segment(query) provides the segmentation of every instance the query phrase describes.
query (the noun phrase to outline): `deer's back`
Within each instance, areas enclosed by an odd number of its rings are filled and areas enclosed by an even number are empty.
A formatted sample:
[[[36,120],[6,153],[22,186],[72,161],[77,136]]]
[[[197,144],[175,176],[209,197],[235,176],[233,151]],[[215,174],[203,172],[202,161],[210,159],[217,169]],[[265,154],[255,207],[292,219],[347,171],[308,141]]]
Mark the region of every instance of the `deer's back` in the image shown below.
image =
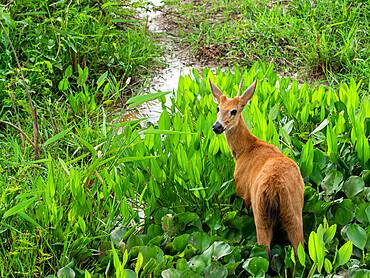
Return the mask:
[[[258,193],[261,189],[262,186],[269,186],[273,187],[277,190],[281,187],[285,187],[292,194],[303,204],[303,195],[304,185],[298,165],[292,160],[281,153],[276,147],[261,140],[258,140],[250,150],[246,152],[237,159],[234,174],[237,194],[241,196],[245,201],[246,205],[249,205],[254,194]]]

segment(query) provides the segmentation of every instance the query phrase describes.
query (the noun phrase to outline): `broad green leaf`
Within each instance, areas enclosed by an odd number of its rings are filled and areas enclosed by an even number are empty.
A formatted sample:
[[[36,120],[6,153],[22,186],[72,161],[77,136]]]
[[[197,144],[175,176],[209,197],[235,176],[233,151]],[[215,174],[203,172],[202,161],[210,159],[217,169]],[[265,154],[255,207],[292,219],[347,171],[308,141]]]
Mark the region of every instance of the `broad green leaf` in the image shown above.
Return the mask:
[[[204,269],[205,269],[206,265],[203,259],[200,255],[199,255],[192,257],[189,262],[189,265],[192,270],[201,273],[203,273]]]
[[[218,241],[220,242],[214,242],[214,249],[213,258],[216,260],[220,259],[220,258],[225,256],[231,253],[232,251],[230,245],[224,242]]]
[[[185,258],[181,258],[177,261],[176,265],[176,269],[180,270],[181,271],[189,270],[190,268]]]
[[[168,94],[172,92],[170,91],[166,92],[160,92],[151,94],[141,95],[130,98],[127,102],[127,104],[131,104],[126,108],[128,109],[149,101],[157,98]]]
[[[143,270],[141,274],[140,275],[141,277],[145,277],[150,276],[150,274],[154,271],[156,264],[156,260],[154,258],[150,258],[150,259],[147,263],[143,268]]]
[[[159,134],[174,135],[178,135],[185,134],[190,135],[188,134],[193,134],[195,133],[179,131],[169,130],[150,129],[147,129],[140,132],[143,134]]]
[[[336,261],[335,265],[338,266],[340,266],[346,263],[350,258],[352,254],[353,246],[352,241],[347,241],[337,252]]]
[[[319,273],[321,273],[321,269],[323,265],[324,261],[325,250],[323,241],[322,243],[321,243],[318,236],[315,232],[311,232],[311,233],[309,237],[308,246],[309,254],[314,263],[317,265]]]
[[[353,243],[355,246],[362,250],[363,250],[366,245],[367,239],[367,234],[365,230],[360,226],[357,224],[350,224],[346,232],[348,237]]]
[[[335,223],[334,225],[332,225],[324,231],[324,233],[323,237],[324,243],[329,243],[334,237],[336,232],[337,226]]]
[[[24,211],[35,201],[37,197],[36,196],[32,198],[21,203],[20,203],[6,211],[3,216],[3,218],[6,218],[13,215]]]
[[[196,248],[199,249],[200,252],[203,252],[210,246],[211,240],[207,233],[201,232],[193,232],[188,239],[188,244],[190,244]]]
[[[141,252],[139,252],[135,266],[135,273],[138,275],[143,263],[143,256]]]
[[[343,226],[347,224],[352,221],[354,217],[354,213],[348,209],[340,207],[340,208],[336,210],[335,215],[335,222]]]
[[[343,186],[343,190],[345,194],[346,194],[348,198],[351,198],[355,196],[364,190],[365,184],[365,183],[361,177],[355,176],[351,176],[344,182]]]
[[[79,140],[81,144],[85,146],[91,153],[93,157],[96,157],[97,153],[97,152],[92,145],[82,138],[74,134],[75,137]]]
[[[320,131],[327,126],[328,122],[328,121],[326,118],[315,130],[310,133],[313,134],[314,134],[318,132],[319,131]]]
[[[321,184],[321,187],[325,190],[327,195],[330,195],[339,191],[341,187],[341,183],[343,179],[343,175],[341,172],[334,170],[332,170],[328,172]]]
[[[235,273],[235,271],[242,262],[243,264],[244,259],[243,259],[239,261],[234,263],[229,263],[225,265],[225,267],[228,271],[229,276],[230,275],[234,275]]]
[[[61,91],[66,91],[68,88],[69,83],[67,78],[63,78],[59,83],[58,85],[58,89]]]
[[[254,276],[255,276],[262,271],[263,273],[267,272],[269,266],[269,262],[267,259],[260,257],[253,257],[255,258],[250,258],[246,260],[243,264],[243,268],[253,275]]]
[[[36,221],[27,214],[25,212],[21,211],[21,212],[16,213],[19,214],[17,215],[21,217],[35,226],[37,226],[41,228],[42,229],[43,229]]]
[[[75,272],[68,266],[66,266],[62,268],[57,272],[57,277],[60,278],[74,278],[75,276]]]
[[[269,257],[265,249],[259,246],[254,246],[251,251],[250,257],[262,257],[268,260],[269,258]]]
[[[304,145],[299,162],[299,164],[301,171],[303,177],[308,177],[311,173],[313,169],[313,158],[314,160],[313,145],[311,139],[309,139],[305,145]]]
[[[143,240],[137,235],[132,234],[129,238],[127,242],[127,249],[130,251],[133,247],[138,246],[143,246],[144,244]]]
[[[63,131],[57,134],[50,138],[44,143],[44,147],[48,146],[47,145],[52,143],[60,139],[70,132],[71,128],[68,129]]]
[[[143,256],[143,265],[145,265],[149,262],[150,258],[154,258],[155,259],[157,264],[159,264],[163,262],[164,254],[162,250],[157,246],[143,246],[140,250]]]
[[[171,268],[169,269],[163,270],[161,274],[163,278],[180,278],[180,277],[182,273],[182,271],[177,269]]]
[[[306,266],[305,263],[306,259],[306,255],[301,243],[300,242],[297,249],[298,257],[299,261],[302,266]]]
[[[360,222],[361,223],[365,224],[369,222],[369,220],[366,211],[368,208],[370,211],[370,204],[368,203],[361,203],[356,209],[355,214],[356,220]]]
[[[130,269],[124,269],[124,275],[127,275],[126,278],[136,278],[138,277],[134,271]],[[124,277],[125,276],[121,277],[124,278]]]
[[[110,237],[113,243],[117,246],[118,246],[118,245],[123,238],[124,234],[125,236],[125,231],[118,227],[119,228],[114,229],[110,234]]]
[[[107,71],[101,75],[98,79],[97,81],[98,89],[106,79],[108,74],[108,71]]]
[[[156,158],[159,156],[150,156],[138,157],[131,156],[127,157],[124,157],[117,160],[117,163],[125,163],[129,162],[140,161],[148,159]]]
[[[205,268],[204,272],[205,278],[223,278],[227,277],[228,273],[228,272],[227,268],[220,263],[221,262],[215,261],[217,262],[213,262]]]
[[[325,271],[329,274],[330,274],[333,268],[332,264],[326,257],[324,261],[324,265]]]
[[[69,78],[72,74],[72,65],[70,65],[66,68],[65,73],[65,78]]]
[[[176,237],[173,241],[173,246],[176,251],[181,252],[184,250],[188,243],[188,240],[190,236],[189,234],[183,234],[183,235]]]

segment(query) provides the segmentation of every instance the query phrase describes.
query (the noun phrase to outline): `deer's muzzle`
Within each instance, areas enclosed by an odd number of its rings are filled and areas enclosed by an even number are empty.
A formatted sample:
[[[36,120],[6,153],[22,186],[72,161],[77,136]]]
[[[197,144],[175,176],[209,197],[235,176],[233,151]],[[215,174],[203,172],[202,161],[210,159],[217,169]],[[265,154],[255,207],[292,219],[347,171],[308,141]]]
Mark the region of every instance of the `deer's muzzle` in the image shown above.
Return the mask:
[[[221,134],[224,130],[223,126],[217,121],[213,126],[212,128],[215,133],[217,134]]]

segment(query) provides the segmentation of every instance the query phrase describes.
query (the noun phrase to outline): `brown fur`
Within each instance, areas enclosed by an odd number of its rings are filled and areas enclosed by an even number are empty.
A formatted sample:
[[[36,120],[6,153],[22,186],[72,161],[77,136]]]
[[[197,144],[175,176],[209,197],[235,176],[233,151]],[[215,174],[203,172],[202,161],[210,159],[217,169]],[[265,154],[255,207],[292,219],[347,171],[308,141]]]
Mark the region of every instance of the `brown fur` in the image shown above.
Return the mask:
[[[225,130],[225,137],[231,152],[236,162],[234,176],[237,194],[243,198],[246,206],[252,206],[255,220],[258,244],[266,246],[269,253],[272,234],[274,224],[279,220],[285,229],[289,239],[296,252],[299,243],[304,244],[302,215],[304,184],[299,168],[295,162],[281,153],[276,147],[261,140],[251,134],[246,125],[243,117],[241,113],[247,103],[253,95],[256,85],[256,81],[244,92],[242,96],[230,99],[223,95],[220,89],[210,81],[213,96],[216,102],[220,104],[216,124],[212,127],[216,133],[221,133]],[[231,115],[230,110],[238,109],[236,115]],[[217,129],[221,124],[222,128]]]

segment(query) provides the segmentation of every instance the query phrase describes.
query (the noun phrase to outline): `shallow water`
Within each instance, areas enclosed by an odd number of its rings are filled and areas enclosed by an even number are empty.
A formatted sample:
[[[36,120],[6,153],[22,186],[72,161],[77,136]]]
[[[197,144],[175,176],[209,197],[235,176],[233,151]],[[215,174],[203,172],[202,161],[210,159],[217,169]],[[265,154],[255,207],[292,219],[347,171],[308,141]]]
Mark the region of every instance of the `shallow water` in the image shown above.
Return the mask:
[[[173,93],[166,95],[166,104],[170,106],[170,99],[177,89],[180,75],[184,76],[191,74],[191,69],[184,60],[180,58],[173,45],[172,41],[168,41],[164,40],[161,45],[166,47],[164,58],[168,67],[158,70],[155,75],[150,81],[148,91],[143,93],[155,93],[160,91],[165,92],[171,91]],[[143,122],[144,124],[148,122],[155,124],[158,122],[162,109],[161,103],[157,100],[153,100],[136,107],[127,111],[122,118],[122,121],[129,121],[144,118],[149,118]],[[153,7],[148,10],[142,11],[141,16],[142,18],[147,19],[147,27],[150,32],[159,34],[166,32],[159,19],[163,12],[154,9],[163,5],[162,0],[152,0]]]

